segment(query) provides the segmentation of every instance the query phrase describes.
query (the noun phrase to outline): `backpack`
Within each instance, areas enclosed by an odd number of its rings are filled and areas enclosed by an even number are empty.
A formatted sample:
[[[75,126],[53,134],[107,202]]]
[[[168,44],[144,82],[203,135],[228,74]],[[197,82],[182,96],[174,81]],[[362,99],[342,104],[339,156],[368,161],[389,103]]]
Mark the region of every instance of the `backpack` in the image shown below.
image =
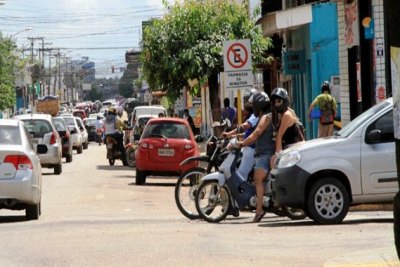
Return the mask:
[[[324,101],[320,105],[321,114],[320,119],[320,123],[323,125],[328,125],[333,123],[334,121],[333,102],[333,97],[329,95],[330,100]]]

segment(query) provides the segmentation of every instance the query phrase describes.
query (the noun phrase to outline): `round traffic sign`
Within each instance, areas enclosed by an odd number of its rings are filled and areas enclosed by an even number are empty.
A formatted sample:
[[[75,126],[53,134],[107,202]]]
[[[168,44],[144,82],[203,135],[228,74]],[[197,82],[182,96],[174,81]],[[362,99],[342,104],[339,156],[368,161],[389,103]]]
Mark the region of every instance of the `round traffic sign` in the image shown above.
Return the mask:
[[[232,68],[239,69],[246,65],[246,64],[248,60],[248,52],[246,48],[243,44],[239,43],[234,43],[228,48],[227,53],[227,57],[228,63]]]

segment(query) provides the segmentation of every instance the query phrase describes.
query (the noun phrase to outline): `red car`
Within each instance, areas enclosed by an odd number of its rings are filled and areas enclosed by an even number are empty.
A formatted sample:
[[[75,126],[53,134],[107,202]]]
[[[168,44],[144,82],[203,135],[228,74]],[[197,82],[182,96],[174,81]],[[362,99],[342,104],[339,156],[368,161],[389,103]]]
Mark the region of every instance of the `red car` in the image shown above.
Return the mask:
[[[190,126],[185,119],[164,117],[162,118],[151,118],[146,125],[138,144],[138,147],[135,153],[136,163],[136,185],[144,184],[148,175],[167,176],[178,176],[185,171],[196,166],[197,162],[183,166],[179,164],[186,158],[200,155],[199,150],[193,133],[190,129]]]

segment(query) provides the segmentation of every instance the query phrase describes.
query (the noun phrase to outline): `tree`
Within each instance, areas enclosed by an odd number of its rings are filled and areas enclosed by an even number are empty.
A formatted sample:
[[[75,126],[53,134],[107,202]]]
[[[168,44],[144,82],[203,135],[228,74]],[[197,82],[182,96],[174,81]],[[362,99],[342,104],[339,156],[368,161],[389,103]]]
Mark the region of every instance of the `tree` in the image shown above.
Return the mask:
[[[0,97],[0,111],[11,107],[15,104],[16,100],[15,87],[15,83],[13,74],[14,72],[14,57],[13,52],[15,48],[15,44],[12,40],[8,38],[3,38],[0,34]]]
[[[254,65],[266,62],[265,52],[271,45],[270,39],[263,38],[260,28],[255,26],[255,21],[249,18],[246,7],[233,1],[195,0],[187,0],[181,3],[176,2],[173,6],[168,7],[169,11],[162,19],[156,20],[144,29],[142,58],[144,78],[152,89],[167,91],[170,98],[174,100],[180,96],[181,89],[188,86],[188,80],[198,79],[203,85],[207,81],[210,92],[210,101],[212,109],[220,106],[218,95],[218,75],[223,69],[223,42],[227,40],[244,39],[250,39],[252,46],[252,60]]]

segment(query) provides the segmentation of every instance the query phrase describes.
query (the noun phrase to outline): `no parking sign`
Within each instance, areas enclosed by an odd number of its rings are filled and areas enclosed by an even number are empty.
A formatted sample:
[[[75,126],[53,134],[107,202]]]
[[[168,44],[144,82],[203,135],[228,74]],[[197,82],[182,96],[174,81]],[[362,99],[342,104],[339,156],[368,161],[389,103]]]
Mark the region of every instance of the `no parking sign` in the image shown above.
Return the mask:
[[[226,41],[223,43],[224,63],[224,70],[225,74],[226,88],[236,89],[244,87],[252,87],[254,80],[252,72],[251,47],[249,38],[243,40],[238,40]]]

